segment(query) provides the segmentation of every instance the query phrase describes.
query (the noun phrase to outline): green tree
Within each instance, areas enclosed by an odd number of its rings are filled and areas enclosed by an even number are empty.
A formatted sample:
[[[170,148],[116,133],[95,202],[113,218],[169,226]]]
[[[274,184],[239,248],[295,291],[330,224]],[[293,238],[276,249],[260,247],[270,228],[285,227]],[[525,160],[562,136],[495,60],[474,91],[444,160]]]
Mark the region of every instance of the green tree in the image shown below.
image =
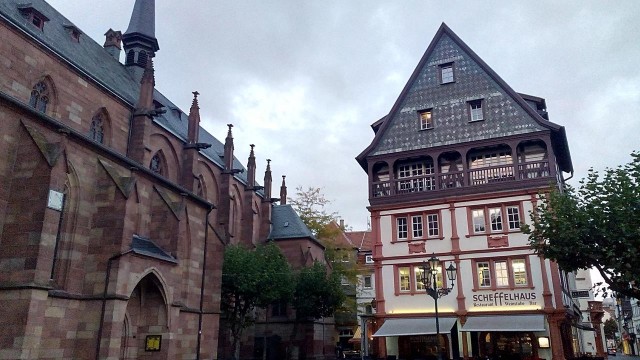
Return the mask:
[[[233,355],[237,359],[239,355],[239,343],[243,330],[255,322],[255,308],[265,308],[270,304],[276,301],[289,300],[293,294],[294,288],[293,274],[286,259],[277,246],[272,243],[258,246],[254,251],[239,245],[230,245],[225,250],[223,267],[221,297],[221,308],[231,332]]]
[[[618,332],[618,325],[615,319],[611,318],[608,318],[604,323],[604,330],[605,338],[615,340],[616,338],[615,334]]]
[[[532,226],[524,226],[523,231],[529,235],[529,243],[535,251],[547,258],[557,262],[562,270],[571,271],[579,269],[596,268],[606,282],[598,289],[608,296],[612,291],[635,298],[640,299],[640,254],[640,152],[632,152],[632,162],[612,169],[606,169],[602,175],[590,168],[587,178],[580,181],[580,186],[576,189],[566,186],[563,192],[554,189],[545,195],[532,214]]]
[[[310,318],[317,319],[330,316],[344,303],[345,296],[341,286],[341,279],[339,275],[334,272],[329,272],[326,265],[316,261],[312,266],[303,268],[298,272],[292,304],[296,310],[296,316],[299,320]]]
[[[301,219],[317,239],[326,238],[330,238],[336,235],[335,229],[331,229],[326,226],[337,219],[338,215],[334,212],[329,212],[326,208],[330,201],[326,199],[320,188],[309,187],[305,191],[302,186],[296,187],[296,194],[294,198],[288,198],[288,201],[297,212]]]

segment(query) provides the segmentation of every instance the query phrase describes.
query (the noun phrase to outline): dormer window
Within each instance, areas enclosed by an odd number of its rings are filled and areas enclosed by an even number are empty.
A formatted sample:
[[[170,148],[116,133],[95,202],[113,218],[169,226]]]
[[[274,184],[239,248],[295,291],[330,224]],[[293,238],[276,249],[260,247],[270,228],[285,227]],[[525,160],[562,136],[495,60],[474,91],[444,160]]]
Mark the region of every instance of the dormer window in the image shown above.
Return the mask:
[[[71,38],[73,42],[79,42],[80,36],[82,32],[79,28],[72,24],[66,24],[62,26],[68,31]]]
[[[433,129],[434,127],[431,108],[430,110],[426,110],[419,112],[420,124],[420,130],[424,130]]]
[[[454,63],[452,62],[450,63],[443,64],[439,66],[439,79],[441,84],[444,84],[451,83],[455,82]]]
[[[41,30],[43,30],[45,22],[49,21],[49,18],[48,18],[29,4],[26,5],[18,6],[18,8],[22,15],[30,23],[34,26]]]

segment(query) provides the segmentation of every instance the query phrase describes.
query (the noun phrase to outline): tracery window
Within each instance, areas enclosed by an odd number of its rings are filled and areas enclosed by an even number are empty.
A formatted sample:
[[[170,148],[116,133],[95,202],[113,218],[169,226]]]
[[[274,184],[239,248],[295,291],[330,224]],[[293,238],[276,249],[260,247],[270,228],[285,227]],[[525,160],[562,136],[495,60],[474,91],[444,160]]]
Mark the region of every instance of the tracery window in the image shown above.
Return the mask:
[[[100,143],[104,143],[104,129],[105,123],[104,119],[104,115],[101,111],[93,117],[91,123],[89,136],[95,141]]]
[[[163,167],[163,162],[160,153],[156,153],[152,158],[149,167],[151,171],[157,174],[162,175],[164,170]]]
[[[50,89],[44,81],[40,81],[33,87],[30,98],[29,105],[33,108],[45,114],[48,105],[50,101]]]

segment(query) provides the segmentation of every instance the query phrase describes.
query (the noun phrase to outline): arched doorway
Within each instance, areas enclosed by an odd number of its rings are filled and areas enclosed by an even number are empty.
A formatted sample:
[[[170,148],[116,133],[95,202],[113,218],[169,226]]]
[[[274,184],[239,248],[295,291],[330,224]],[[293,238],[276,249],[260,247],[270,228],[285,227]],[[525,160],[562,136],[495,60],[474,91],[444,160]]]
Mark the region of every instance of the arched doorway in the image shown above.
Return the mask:
[[[149,274],[138,283],[132,292],[127,304],[125,316],[123,323],[123,331],[121,345],[121,353],[122,359],[167,359],[168,350],[167,321],[167,308],[164,294],[161,283],[154,274]]]

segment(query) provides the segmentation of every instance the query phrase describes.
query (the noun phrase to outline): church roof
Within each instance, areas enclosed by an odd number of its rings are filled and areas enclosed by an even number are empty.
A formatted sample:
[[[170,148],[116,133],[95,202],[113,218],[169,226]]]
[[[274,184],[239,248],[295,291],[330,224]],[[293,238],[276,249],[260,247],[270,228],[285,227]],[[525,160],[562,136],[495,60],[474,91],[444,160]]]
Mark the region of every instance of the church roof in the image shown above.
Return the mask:
[[[291,205],[285,204],[287,205],[274,205],[272,208],[272,222],[271,231],[268,238],[275,240],[297,238],[309,238],[313,240],[316,240],[314,236],[298,215]]]
[[[564,128],[547,120],[531,104],[544,105],[544,99],[528,96],[526,101],[505,82],[443,22],[389,113],[372,125],[375,133],[374,141],[356,158],[365,170],[368,157],[420,149],[543,131],[551,131],[551,137],[562,171],[573,171]],[[482,98],[486,103],[487,114],[486,121],[469,121],[465,115],[468,102]],[[434,126],[427,131],[420,131],[419,112],[427,110],[432,111]],[[439,78],[440,66],[454,64],[453,73],[456,79],[447,83],[442,83]]]
[[[155,38],[155,0],[136,0],[129,25],[125,33],[125,34],[138,33],[147,36],[151,38]]]
[[[117,60],[98,43],[87,36],[81,36],[77,42],[72,40],[66,27],[73,24],[70,20],[65,17],[43,0],[33,0],[28,4],[48,18],[42,30],[30,24],[27,19],[21,14],[20,9],[25,5],[24,0],[1,0],[0,5],[0,21],[6,21],[20,30],[35,41],[59,57],[85,76],[91,79],[108,92],[120,99],[132,109],[138,100],[140,85],[122,63]],[[168,108],[165,113],[154,119],[155,123],[171,132],[178,138],[186,143],[188,126],[187,115],[161,93],[155,89],[154,98],[157,104]],[[212,147],[199,151],[222,169],[223,167],[224,144],[200,126],[199,138],[200,142],[211,143]],[[134,19],[136,13],[148,10],[150,5],[153,9],[153,1],[145,0],[138,0],[134,8],[134,15],[127,31],[141,31],[143,35],[149,36],[155,33],[154,26],[149,24],[146,19]],[[235,175],[238,180],[247,184],[246,171]],[[245,169],[241,162],[234,158],[234,169]]]

